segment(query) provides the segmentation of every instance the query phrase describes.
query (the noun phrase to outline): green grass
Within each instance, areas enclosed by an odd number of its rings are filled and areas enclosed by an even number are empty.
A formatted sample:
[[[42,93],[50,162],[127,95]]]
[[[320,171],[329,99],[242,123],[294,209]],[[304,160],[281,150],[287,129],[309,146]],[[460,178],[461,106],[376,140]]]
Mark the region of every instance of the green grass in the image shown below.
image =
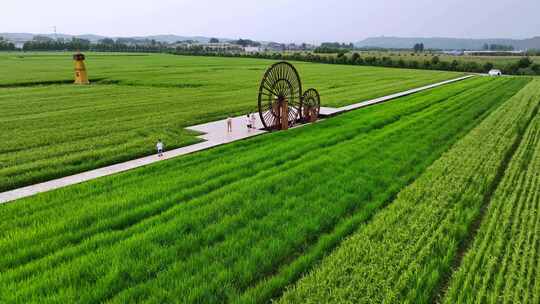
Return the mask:
[[[136,86],[166,88],[176,97],[191,98],[193,94],[208,97],[208,102],[215,102],[219,104],[243,104],[243,109],[255,109],[259,83],[266,68],[276,61],[257,59],[181,56],[158,54],[112,54],[88,53],[86,62],[90,77],[97,84],[115,84],[131,87]],[[458,77],[461,73],[370,67],[357,67],[296,62],[296,66],[301,76],[304,88],[315,87],[320,91],[323,105],[328,106],[341,106],[394,93],[416,87]],[[70,54],[62,53],[17,55],[0,54],[0,69],[9,73],[7,77],[0,79],[0,87],[20,87],[36,85],[45,82],[69,83],[73,78],[73,65]],[[68,85],[73,91],[78,88]]]
[[[468,55],[456,56],[444,54],[439,54],[427,52],[425,53],[415,53],[411,51],[388,51],[384,52],[376,51],[367,51],[359,53],[366,56],[385,57],[389,57],[395,60],[403,59],[404,60],[418,60],[416,61],[430,60],[434,56],[438,56],[442,60],[448,62],[452,62],[454,59],[462,62],[477,62],[480,66],[488,62],[501,67],[507,64],[519,62],[518,61],[525,56],[518,55],[512,56],[494,56],[484,55],[480,56],[472,55]],[[531,56],[529,58],[535,62],[540,62],[540,56]]]
[[[186,131],[185,127],[255,110],[259,82],[265,70],[273,61],[249,59],[175,56],[171,55],[87,54],[87,64],[91,78],[95,80],[93,85],[80,87],[62,83],[72,81],[73,64],[69,53],[8,54],[0,54],[0,69],[7,77],[0,77],[0,107],[2,111],[0,118],[0,191],[35,183],[151,154],[158,138],[163,139],[168,150],[197,142],[194,134]],[[460,76],[455,73],[297,63],[305,88],[316,87],[321,93],[324,105],[333,106],[349,104]]]
[[[539,239],[540,225],[540,174],[540,115],[536,115],[525,135],[523,141],[508,168],[500,186],[495,193],[473,244],[464,259],[460,268],[455,272],[445,299],[445,303],[540,303],[540,243]]]
[[[314,270],[286,292],[278,303],[433,303],[459,252],[460,245],[464,244],[482,208],[488,201],[499,181],[508,159],[513,153],[533,115],[537,113],[540,96],[540,80],[535,80],[508,101],[473,130],[432,165],[411,185],[402,191],[394,202],[375,216],[373,220],[360,228]],[[464,289],[455,289],[456,294],[460,294]],[[527,232],[535,234],[530,226]],[[510,279],[504,276],[502,280]],[[456,303],[450,299],[449,303]]]
[[[270,134],[113,176],[39,195],[0,207],[0,302],[69,302],[88,303],[108,301],[114,303],[139,302],[264,302],[281,293],[286,286],[299,278],[360,224],[366,221],[460,138],[527,83],[527,79],[504,78],[498,79],[476,78],[403,98],[380,106],[359,110],[303,128]]]

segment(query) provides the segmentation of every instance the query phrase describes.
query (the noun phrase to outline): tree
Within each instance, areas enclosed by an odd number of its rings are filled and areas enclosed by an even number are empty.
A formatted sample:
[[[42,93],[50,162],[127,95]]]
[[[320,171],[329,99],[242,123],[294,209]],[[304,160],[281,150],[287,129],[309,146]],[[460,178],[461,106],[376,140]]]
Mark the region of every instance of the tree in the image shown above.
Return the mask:
[[[35,35],[37,36],[34,36],[32,40],[38,42],[52,42],[53,40],[52,38],[45,36]]]
[[[0,51],[10,51],[15,50],[15,45],[12,43],[6,40],[4,40],[4,38],[0,36]]]
[[[522,57],[518,62],[518,67],[523,69],[528,67],[533,63],[529,57]]]
[[[81,50],[81,51],[90,49],[91,42],[89,40],[78,38],[73,38],[71,42],[71,50]]]
[[[418,61],[414,60],[413,60],[409,62],[409,66],[414,69],[415,69],[419,67],[419,65]]]
[[[459,62],[457,60],[453,60],[450,66],[450,69],[454,71],[457,71],[459,66]]]
[[[440,60],[438,56],[434,56],[431,61],[431,64],[434,65],[438,65],[440,62]]]
[[[517,74],[519,67],[517,63],[509,63],[503,68],[503,72],[506,74]]]
[[[342,64],[348,63],[347,62],[347,56],[346,58],[344,51],[343,53],[342,51],[338,53],[337,58],[335,62]]]
[[[488,62],[484,64],[483,67],[483,71],[487,73],[488,72],[494,68],[494,65],[490,62]]]
[[[220,42],[219,39],[215,38],[211,38],[209,41],[209,43],[219,43]]]
[[[449,70],[450,68],[450,64],[446,61],[441,61],[438,65],[438,69],[443,70]]]
[[[538,75],[540,75],[540,64],[533,64],[531,67],[532,70]]]
[[[482,71],[478,63],[476,62],[466,62],[464,68],[466,72],[480,72]]]
[[[105,38],[98,41],[99,44],[110,45],[114,45],[115,41],[113,39],[109,38]]]
[[[413,48],[415,53],[419,53],[424,52],[424,44],[422,43],[419,43],[415,44]]]
[[[357,64],[360,58],[360,55],[356,52],[352,54],[351,60],[352,64]]]
[[[253,41],[249,39],[240,39],[236,41],[233,43],[239,45],[243,47],[252,46],[256,47],[262,45],[259,42]]]

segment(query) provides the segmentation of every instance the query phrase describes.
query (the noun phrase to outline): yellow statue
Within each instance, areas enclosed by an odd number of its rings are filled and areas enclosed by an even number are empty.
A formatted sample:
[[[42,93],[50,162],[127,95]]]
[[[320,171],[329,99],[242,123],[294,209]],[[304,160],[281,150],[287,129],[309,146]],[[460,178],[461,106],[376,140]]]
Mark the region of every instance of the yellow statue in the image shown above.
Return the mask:
[[[75,62],[75,84],[88,84],[90,83],[88,77],[86,69],[84,62],[85,58],[84,54],[83,54],[79,52],[73,55],[73,59]]]

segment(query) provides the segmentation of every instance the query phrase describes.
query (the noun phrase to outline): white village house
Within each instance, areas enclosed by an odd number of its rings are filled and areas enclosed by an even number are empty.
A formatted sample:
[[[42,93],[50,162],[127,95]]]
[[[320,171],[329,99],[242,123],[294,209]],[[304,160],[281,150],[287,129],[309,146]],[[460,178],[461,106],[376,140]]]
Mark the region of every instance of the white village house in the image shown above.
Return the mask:
[[[261,52],[261,47],[255,46],[247,46],[243,48],[244,52],[247,53],[254,53]]]
[[[490,70],[488,74],[491,76],[501,76],[502,74],[501,70],[497,69],[494,69]]]

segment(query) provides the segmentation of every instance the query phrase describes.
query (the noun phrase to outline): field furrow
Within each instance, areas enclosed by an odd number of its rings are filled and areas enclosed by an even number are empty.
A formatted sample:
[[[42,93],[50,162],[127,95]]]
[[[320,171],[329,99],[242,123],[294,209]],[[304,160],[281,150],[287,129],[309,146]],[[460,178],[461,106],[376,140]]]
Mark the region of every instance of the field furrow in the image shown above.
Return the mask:
[[[537,111],[540,98],[540,80],[534,80],[469,133],[430,167],[412,184],[401,192],[390,206],[376,215],[373,220],[361,227],[314,270],[293,286],[279,299],[278,303],[426,303],[434,300],[445,277],[448,276],[461,244],[465,242],[486,201],[495,189],[510,157],[521,142],[527,128]],[[456,294],[462,292],[458,287]]]
[[[465,256],[461,265],[454,274],[445,298],[445,303],[537,303],[539,295],[538,291],[540,283],[536,277],[539,271],[537,262],[540,258],[539,249],[540,241],[538,237],[540,225],[540,115],[537,115],[528,129],[523,141],[512,160],[499,187],[496,191],[490,204],[485,217],[472,246]]]

